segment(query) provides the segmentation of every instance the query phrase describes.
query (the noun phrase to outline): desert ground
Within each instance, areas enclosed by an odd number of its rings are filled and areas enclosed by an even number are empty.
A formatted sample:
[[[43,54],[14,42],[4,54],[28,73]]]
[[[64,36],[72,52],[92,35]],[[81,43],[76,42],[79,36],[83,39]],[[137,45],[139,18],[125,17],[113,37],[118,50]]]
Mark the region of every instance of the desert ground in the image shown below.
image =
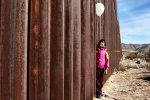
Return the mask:
[[[150,100],[150,62],[147,62],[143,60],[140,60],[140,64],[135,62],[137,62],[137,59],[131,60],[125,59],[123,58],[120,62],[119,66],[114,70],[114,72],[109,78],[105,84],[103,88],[103,91],[105,95],[102,100]],[[95,98],[94,100],[100,100]]]

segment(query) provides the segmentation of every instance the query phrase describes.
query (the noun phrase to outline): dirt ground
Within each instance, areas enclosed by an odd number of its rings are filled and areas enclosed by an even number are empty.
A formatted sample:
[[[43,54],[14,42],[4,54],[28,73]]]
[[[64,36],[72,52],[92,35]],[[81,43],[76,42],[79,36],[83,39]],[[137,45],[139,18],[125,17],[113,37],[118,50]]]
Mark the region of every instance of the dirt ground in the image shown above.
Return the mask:
[[[114,73],[110,77],[107,82],[106,82],[104,87],[103,90],[105,93],[105,97],[101,100],[150,100],[150,63],[148,63],[144,61],[140,61],[140,64],[137,64],[136,61],[138,60],[127,60],[123,59],[120,63],[120,67],[123,67],[119,69],[115,69]]]

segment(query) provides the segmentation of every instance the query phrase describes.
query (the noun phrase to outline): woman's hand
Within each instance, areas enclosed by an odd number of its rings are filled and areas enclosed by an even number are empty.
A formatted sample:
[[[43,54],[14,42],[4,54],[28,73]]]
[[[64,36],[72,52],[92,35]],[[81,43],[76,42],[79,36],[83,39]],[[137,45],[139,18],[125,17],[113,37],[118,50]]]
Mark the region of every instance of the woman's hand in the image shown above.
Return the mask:
[[[107,74],[107,68],[104,73],[106,76]]]

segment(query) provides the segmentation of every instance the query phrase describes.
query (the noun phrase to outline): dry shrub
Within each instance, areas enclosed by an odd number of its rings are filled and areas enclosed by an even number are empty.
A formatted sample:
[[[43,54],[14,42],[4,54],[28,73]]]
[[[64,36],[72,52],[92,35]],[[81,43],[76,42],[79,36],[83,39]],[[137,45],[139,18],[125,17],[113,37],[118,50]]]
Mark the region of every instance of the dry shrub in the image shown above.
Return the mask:
[[[145,64],[145,67],[148,69],[150,69],[150,64]]]
[[[148,62],[150,62],[150,58],[146,58],[144,59]]]
[[[122,64],[120,62],[119,64],[116,68],[117,71],[126,71],[126,67]]]

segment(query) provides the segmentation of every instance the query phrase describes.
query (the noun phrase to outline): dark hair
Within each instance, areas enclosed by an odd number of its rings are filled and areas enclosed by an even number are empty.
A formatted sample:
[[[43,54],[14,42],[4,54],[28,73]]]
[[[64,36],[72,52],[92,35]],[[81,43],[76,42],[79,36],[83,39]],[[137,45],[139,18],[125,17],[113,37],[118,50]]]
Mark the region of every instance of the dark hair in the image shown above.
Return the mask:
[[[99,41],[96,47],[96,48],[100,48],[100,43],[103,42],[104,42],[105,47],[106,45],[106,43],[104,39],[103,39],[99,40]]]

